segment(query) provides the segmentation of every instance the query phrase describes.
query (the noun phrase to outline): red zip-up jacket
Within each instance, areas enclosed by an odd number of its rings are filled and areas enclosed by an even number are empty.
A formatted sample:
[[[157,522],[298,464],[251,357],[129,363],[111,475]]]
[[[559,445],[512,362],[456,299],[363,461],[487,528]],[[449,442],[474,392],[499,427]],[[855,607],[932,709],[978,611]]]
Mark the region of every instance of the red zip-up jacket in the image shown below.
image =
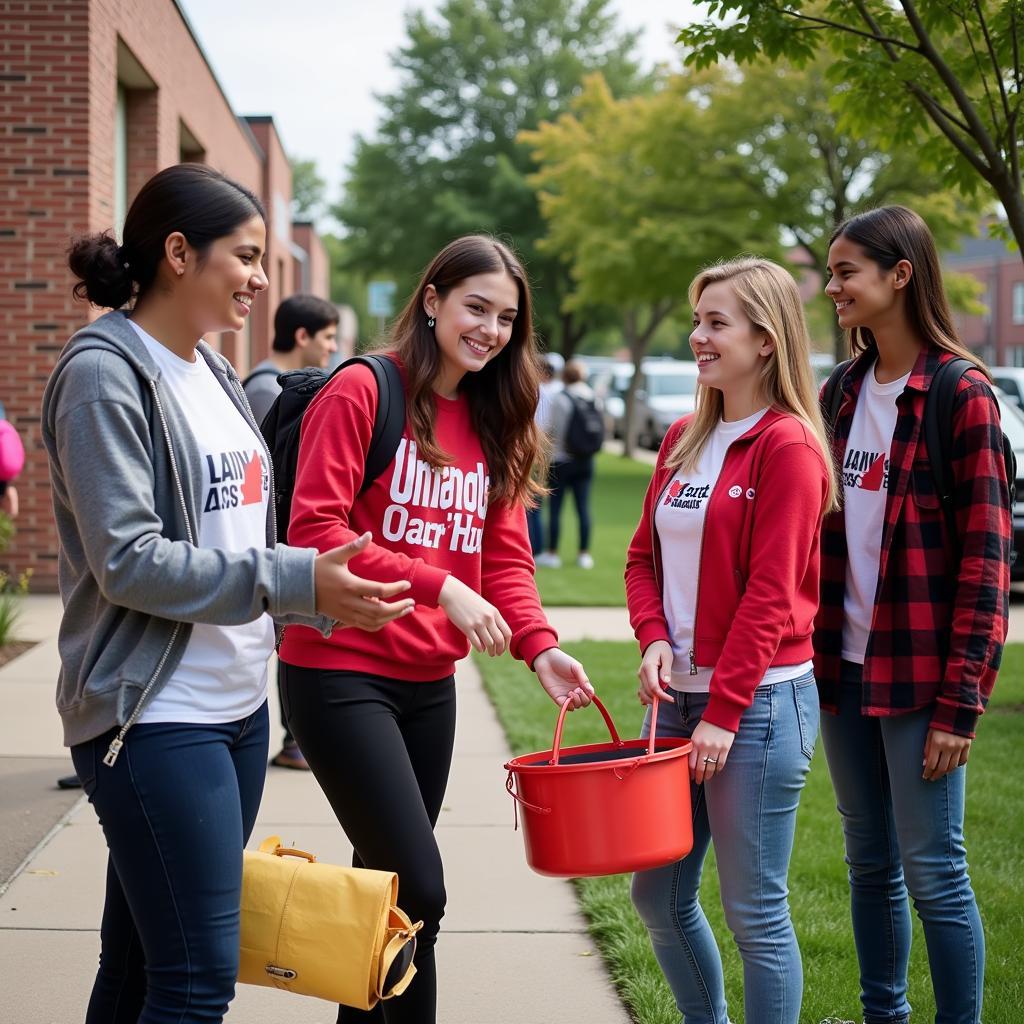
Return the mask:
[[[714,667],[704,721],[735,732],[758,684],[770,666],[799,664],[812,658],[812,626],[818,605],[819,535],[828,489],[828,471],[819,444],[810,429],[794,416],[773,408],[752,428],[730,445],[707,507],[700,552],[694,649],[696,664]],[[630,620],[642,651],[656,640],[672,641],[663,605],[663,561],[672,554],[662,550],[654,520],[654,512],[675,472],[664,461],[693,416],[687,416],[671,426],[662,444],[637,531],[629,547],[625,578]]]
[[[340,371],[318,394],[303,417],[288,539],[290,544],[326,551],[372,531],[373,542],[348,564],[356,575],[379,582],[409,579],[416,610],[372,633],[353,628],[336,629],[328,639],[307,627],[288,626],[280,651],[283,662],[304,667],[349,670],[409,681],[429,681],[447,677],[469,650],[469,641],[438,606],[439,592],[450,573],[494,604],[513,632],[511,653],[531,665],[543,650],[557,646],[557,635],[545,618],[537,592],[523,506],[488,503],[489,477],[483,452],[471,421],[468,399],[463,395],[449,401],[436,395],[435,436],[441,448],[455,459],[451,466],[436,471],[419,458],[407,426],[392,464],[360,495],[378,395],[372,371],[359,363]]]

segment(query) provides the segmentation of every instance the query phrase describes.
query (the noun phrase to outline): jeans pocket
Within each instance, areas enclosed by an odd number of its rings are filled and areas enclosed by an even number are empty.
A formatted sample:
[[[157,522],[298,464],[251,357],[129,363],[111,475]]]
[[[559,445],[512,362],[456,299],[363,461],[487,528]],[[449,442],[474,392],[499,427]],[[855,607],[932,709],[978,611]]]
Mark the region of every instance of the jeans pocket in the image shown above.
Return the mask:
[[[793,683],[793,694],[800,738],[801,751],[809,761],[813,756],[819,729],[820,708],[816,682],[812,674]]]

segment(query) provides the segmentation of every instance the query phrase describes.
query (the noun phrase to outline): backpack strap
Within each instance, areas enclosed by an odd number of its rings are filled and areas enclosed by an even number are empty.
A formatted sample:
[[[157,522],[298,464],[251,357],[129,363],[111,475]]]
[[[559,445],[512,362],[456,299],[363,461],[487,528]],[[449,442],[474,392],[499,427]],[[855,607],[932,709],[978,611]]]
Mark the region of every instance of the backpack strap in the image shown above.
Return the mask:
[[[952,502],[954,483],[952,471],[953,413],[957,389],[961,378],[974,364],[961,356],[941,363],[933,376],[925,402],[923,427],[930,466],[938,495],[951,526],[954,526]]]
[[[255,379],[268,374],[272,374],[276,377],[280,376],[282,372],[275,367],[271,366],[264,366],[266,367],[257,368],[251,371],[241,383],[243,390]]]
[[[841,381],[854,360],[848,359],[837,364],[830,374],[822,390],[820,404],[823,418],[830,434],[833,432],[842,400]]]
[[[378,393],[378,400],[370,444],[367,453],[363,482],[359,493],[365,492],[393,460],[404,431],[406,420],[404,385],[396,363],[387,356],[370,354],[351,357],[343,365],[360,363],[369,367],[374,374]]]

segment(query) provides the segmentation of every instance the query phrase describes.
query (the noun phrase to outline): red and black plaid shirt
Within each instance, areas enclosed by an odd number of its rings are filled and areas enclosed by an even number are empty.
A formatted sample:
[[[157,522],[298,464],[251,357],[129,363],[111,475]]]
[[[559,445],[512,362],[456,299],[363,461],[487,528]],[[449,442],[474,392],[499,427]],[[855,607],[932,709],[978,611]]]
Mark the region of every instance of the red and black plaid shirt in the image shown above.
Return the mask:
[[[931,471],[922,424],[926,395],[939,364],[954,356],[931,345],[921,353],[897,402],[898,413],[890,450],[890,466],[874,612],[863,665],[862,714],[887,717],[934,705],[931,727],[971,738],[993,688],[1007,631],[1011,521],[998,406],[984,375],[971,369],[960,380],[955,399],[952,462],[954,483],[953,506],[959,539],[951,537]],[[835,712],[839,686],[847,558],[843,509],[829,515],[822,526],[821,599],[815,626],[815,668],[823,709]],[[853,363],[842,381],[842,399],[834,429],[833,450],[837,466],[842,467],[858,395],[865,375],[877,356],[873,346]]]

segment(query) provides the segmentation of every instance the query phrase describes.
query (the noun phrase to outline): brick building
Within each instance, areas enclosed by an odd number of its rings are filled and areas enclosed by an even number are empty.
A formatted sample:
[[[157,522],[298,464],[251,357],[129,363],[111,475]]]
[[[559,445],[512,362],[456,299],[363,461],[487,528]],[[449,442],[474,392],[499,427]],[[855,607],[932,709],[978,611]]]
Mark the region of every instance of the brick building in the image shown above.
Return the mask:
[[[965,343],[979,354],[991,366],[1024,366],[1024,264],[1020,252],[1012,250],[1003,240],[986,237],[987,225],[982,225],[982,237],[963,239],[959,252],[944,255],[943,266],[948,269],[970,274],[979,280],[985,289],[979,300],[986,308],[986,313],[980,316],[955,315],[956,324]]]
[[[184,15],[174,0],[5,0],[0,6],[0,383],[0,400],[25,441],[28,459],[18,485],[21,507],[15,541],[0,561],[10,571],[34,570],[33,590],[56,588],[56,539],[51,516],[46,460],[38,425],[40,401],[48,375],[69,335],[96,312],[71,297],[72,280],[64,256],[73,235],[120,227],[136,190],[157,170],[180,161],[195,160],[214,166],[259,194],[268,210],[268,294],[261,297],[244,332],[209,339],[243,372],[269,352],[273,307],[299,286],[327,298],[328,274],[322,245],[309,225],[291,229],[291,168],[270,117],[238,118],[231,108]]]

